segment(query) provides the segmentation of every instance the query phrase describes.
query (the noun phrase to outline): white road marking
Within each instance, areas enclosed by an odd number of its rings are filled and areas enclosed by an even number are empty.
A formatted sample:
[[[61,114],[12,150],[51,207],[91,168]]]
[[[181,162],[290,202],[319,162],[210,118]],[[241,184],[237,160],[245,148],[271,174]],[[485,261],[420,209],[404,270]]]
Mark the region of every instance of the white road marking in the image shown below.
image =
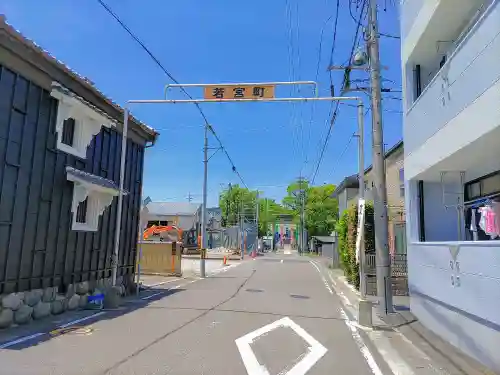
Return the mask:
[[[347,306],[351,307],[352,305],[350,301],[344,293],[335,288],[337,285],[336,283],[329,272],[328,271],[328,275],[332,283],[335,290],[335,293],[342,299],[344,304]]]
[[[216,269],[210,272],[209,271],[209,275],[214,275],[222,272],[226,272],[230,269],[238,266],[242,264],[240,263],[236,263],[234,264],[233,264]]]
[[[357,322],[351,320],[350,324],[359,330],[360,329],[366,333],[372,342],[374,342],[377,350],[389,367],[392,373],[399,375],[414,375],[415,373],[412,368],[401,356],[391,343],[389,338],[382,332],[372,329],[360,326]],[[356,309],[348,298],[338,287],[330,272],[327,272],[329,277],[332,282],[335,292],[342,300],[346,308],[355,319],[357,315]],[[413,345],[412,345],[418,357],[419,357],[426,361],[426,365],[436,374],[449,375],[447,372],[438,370],[432,365],[430,358],[423,354],[419,348]],[[343,279],[340,281],[359,296],[360,294],[353,286],[349,284]],[[396,329],[395,332],[398,336],[404,340],[408,339]],[[348,303],[344,301],[349,301]]]
[[[39,332],[34,334],[17,338],[17,339],[1,344],[0,345],[0,349],[4,349],[15,345],[21,343],[28,341],[41,336],[49,333],[47,332]],[[105,310],[79,319],[77,319],[61,325],[57,328],[65,328],[78,323],[94,318],[101,315],[106,314]],[[203,279],[198,278],[185,283],[165,290],[160,292],[155,293],[151,295],[140,298],[143,300],[147,300],[156,296],[167,292],[173,289],[177,289],[188,284],[190,284]],[[235,267],[242,263],[237,263],[224,268],[222,270],[226,271],[230,268]],[[175,279],[171,281],[176,281]],[[161,285],[160,283],[156,285]]]
[[[270,375],[266,367],[260,364],[251,348],[251,345],[255,339],[275,329],[282,327],[288,327],[292,329],[309,344],[308,351],[299,362],[294,365],[288,372],[284,372],[283,375],[305,375],[314,365],[327,351],[327,349],[302,328],[288,317],[285,317],[274,322],[249,333],[235,340],[237,346],[248,374],[249,375]]]
[[[0,349],[4,349],[20,343],[22,343],[40,336],[44,335],[46,333],[40,332],[39,333],[33,334],[29,336],[25,336],[8,342],[1,345],[0,344]]]
[[[105,314],[107,312],[102,311],[82,318],[71,321],[65,324],[59,326],[58,328],[66,328],[68,327],[79,323]]]
[[[147,300],[159,295],[164,294],[171,290],[174,290],[179,289],[179,288],[195,281],[197,281],[197,279],[190,281],[189,283],[181,284],[171,288],[166,289],[161,291],[141,298],[143,300]]]
[[[158,292],[141,298],[141,300],[147,300],[154,297],[162,294],[166,292],[167,291],[160,291],[162,292]]]
[[[47,334],[47,332],[39,332],[34,334],[18,338],[0,345],[0,349],[3,349],[19,344]],[[102,311],[79,319],[77,319],[69,322],[62,325],[58,326],[59,329],[66,328],[79,323],[102,315],[106,313]]]
[[[345,311],[341,307],[340,309],[341,316],[345,319],[343,320],[349,329],[353,338],[371,370],[374,375],[383,375],[383,374],[376,362],[373,356],[363,341],[360,335],[356,326],[349,319]]]
[[[153,287],[162,285],[176,281],[181,280],[181,278],[177,278],[170,280],[157,283],[153,284],[144,285],[142,286],[149,287]]]
[[[331,281],[334,286],[337,286],[337,283],[336,282],[331,275],[332,274],[328,272],[328,275]]]
[[[340,307],[340,313],[345,323],[349,329],[353,338],[357,345],[361,353],[365,359],[370,369],[374,375],[383,375],[383,374],[375,360],[372,354],[364,342],[359,333],[357,328],[354,324],[350,319],[342,307]],[[310,262],[315,268],[319,274],[323,282],[327,288],[329,292],[333,295],[334,293],[320,269],[315,262],[311,261]]]

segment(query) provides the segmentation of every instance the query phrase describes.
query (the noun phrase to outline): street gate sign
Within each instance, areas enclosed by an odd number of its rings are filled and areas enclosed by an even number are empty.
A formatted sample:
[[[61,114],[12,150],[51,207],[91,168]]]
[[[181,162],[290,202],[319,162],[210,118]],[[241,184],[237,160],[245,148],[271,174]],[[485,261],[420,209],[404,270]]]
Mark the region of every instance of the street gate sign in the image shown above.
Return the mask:
[[[254,99],[265,98],[267,99],[275,97],[275,85],[216,85],[218,86],[208,85],[204,87],[204,99]]]

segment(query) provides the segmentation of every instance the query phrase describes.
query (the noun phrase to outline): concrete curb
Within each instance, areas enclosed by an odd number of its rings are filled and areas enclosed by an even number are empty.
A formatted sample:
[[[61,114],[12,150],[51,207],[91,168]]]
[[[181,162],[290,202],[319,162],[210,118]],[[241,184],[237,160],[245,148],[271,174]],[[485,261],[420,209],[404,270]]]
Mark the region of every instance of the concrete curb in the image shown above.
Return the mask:
[[[485,367],[474,359],[468,356],[423,326],[413,314],[409,311],[398,311],[383,318],[373,311],[373,331],[391,331],[399,335],[409,345],[414,348],[415,354],[419,355],[423,360],[429,361],[429,365],[434,367],[436,374],[440,373],[454,375],[461,375],[465,374],[470,375],[495,375],[496,373]],[[351,300],[346,296],[352,306],[357,310],[361,297],[360,292],[347,282],[345,277],[334,272],[330,269],[327,269],[328,274],[339,284],[344,288],[349,289]],[[376,343],[369,334],[370,339],[376,345]],[[338,287],[333,289],[338,293]],[[376,300],[373,296],[369,299]],[[378,302],[374,300],[374,305]],[[398,347],[398,351],[402,348]]]

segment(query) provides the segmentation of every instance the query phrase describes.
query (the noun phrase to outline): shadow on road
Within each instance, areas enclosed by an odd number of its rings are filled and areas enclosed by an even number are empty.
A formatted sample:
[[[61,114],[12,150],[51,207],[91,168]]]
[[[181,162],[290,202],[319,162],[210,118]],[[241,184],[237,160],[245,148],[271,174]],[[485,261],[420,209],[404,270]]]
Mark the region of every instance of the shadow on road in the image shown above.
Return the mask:
[[[92,333],[91,325],[101,321],[114,319],[142,308],[148,307],[151,303],[174,294],[182,292],[186,289],[176,287],[167,289],[156,288],[155,287],[142,290],[139,296],[134,295],[126,297],[122,301],[121,306],[115,309],[85,310],[78,310],[58,316],[52,316],[53,320],[42,320],[34,322],[28,326],[18,326],[5,331],[0,331],[0,349],[7,350],[21,350],[38,345],[55,338],[65,335],[88,335]],[[59,322],[53,319],[59,317]]]

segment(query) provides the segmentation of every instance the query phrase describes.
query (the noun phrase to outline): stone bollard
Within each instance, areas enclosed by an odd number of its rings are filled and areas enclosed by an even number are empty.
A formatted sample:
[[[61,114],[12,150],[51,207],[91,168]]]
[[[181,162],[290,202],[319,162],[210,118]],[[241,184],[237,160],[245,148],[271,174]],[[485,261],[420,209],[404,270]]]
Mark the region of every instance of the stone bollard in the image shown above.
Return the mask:
[[[368,300],[362,299],[359,301],[358,318],[358,324],[362,326],[371,328],[373,326],[372,317],[372,309],[373,303]]]
[[[109,288],[104,298],[104,308],[109,309],[114,309],[119,307],[121,300],[121,289],[118,285],[113,287]]]

